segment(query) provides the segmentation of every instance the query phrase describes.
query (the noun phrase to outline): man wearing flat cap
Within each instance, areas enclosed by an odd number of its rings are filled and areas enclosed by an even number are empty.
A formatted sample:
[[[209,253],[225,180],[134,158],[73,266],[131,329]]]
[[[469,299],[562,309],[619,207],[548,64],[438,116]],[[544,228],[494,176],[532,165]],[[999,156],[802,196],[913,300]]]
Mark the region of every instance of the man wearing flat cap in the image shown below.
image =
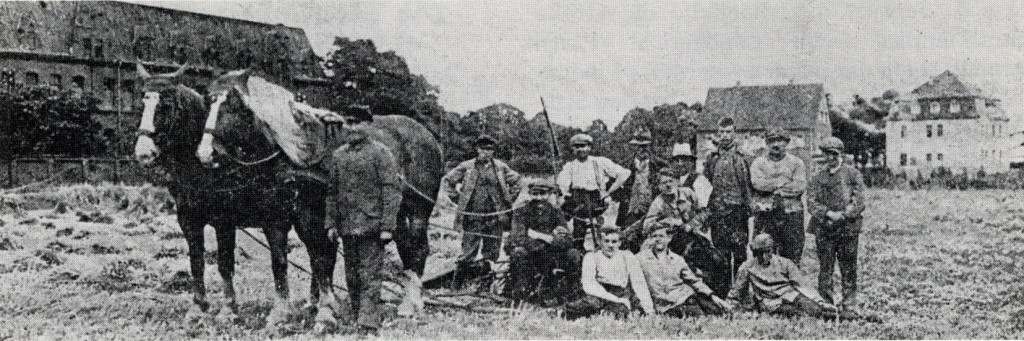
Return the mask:
[[[506,296],[515,300],[548,306],[560,304],[574,296],[580,280],[580,266],[583,254],[572,247],[572,242],[566,219],[560,210],[555,206],[554,197],[557,188],[553,181],[546,179],[538,179],[527,186],[529,199],[525,205],[513,213],[511,235],[505,247],[506,253],[510,255],[510,285],[505,289]]]
[[[577,134],[569,139],[573,149],[573,159],[567,162],[558,174],[557,181],[558,186],[565,199],[561,210],[573,217],[573,226],[572,233],[574,241],[574,246],[577,250],[584,251],[584,237],[588,228],[596,229],[603,225],[599,220],[611,201],[609,193],[613,193],[620,189],[631,174],[630,170],[616,164],[608,158],[591,155],[593,140],[591,136],[584,134]]]
[[[457,211],[453,228],[465,230],[462,237],[462,253],[458,260],[460,270],[472,267],[485,267],[489,270],[498,257],[502,232],[509,229],[510,213],[498,214],[494,213],[509,210],[519,193],[521,176],[504,162],[493,158],[497,142],[492,136],[482,135],[475,142],[478,157],[463,162],[450,171],[442,180],[442,184],[452,202],[457,203]],[[483,258],[480,262],[476,261],[478,249]],[[464,214],[460,212],[469,212],[473,214]]]
[[[631,228],[633,224],[639,224],[654,198],[658,193],[659,171],[666,166],[666,162],[652,155],[652,133],[647,129],[641,128],[635,132],[629,144],[634,151],[634,157],[629,166],[631,173],[619,190],[612,193],[612,199],[620,203],[615,224],[624,228],[624,247],[634,252],[638,252],[644,239],[640,228]]]
[[[755,216],[755,233],[765,233],[771,236],[779,246],[779,255],[791,260],[799,267],[804,243],[804,207],[801,198],[807,187],[807,177],[804,162],[798,157],[791,154],[786,151],[790,138],[784,130],[772,127],[765,136],[769,151],[764,155],[755,158],[750,167],[751,183],[754,189],[752,197],[752,209]]]

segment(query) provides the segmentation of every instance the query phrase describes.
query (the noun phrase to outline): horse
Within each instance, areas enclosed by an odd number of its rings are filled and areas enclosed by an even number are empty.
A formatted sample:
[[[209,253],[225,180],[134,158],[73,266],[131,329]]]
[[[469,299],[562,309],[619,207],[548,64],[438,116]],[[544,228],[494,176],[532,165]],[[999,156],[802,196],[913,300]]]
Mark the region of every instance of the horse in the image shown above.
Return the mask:
[[[194,153],[204,133],[204,121],[208,111],[204,97],[192,89],[180,83],[177,79],[185,70],[185,65],[172,74],[151,74],[141,65],[137,65],[137,72],[142,80],[144,95],[144,108],[135,149],[135,158],[144,166],[160,165],[171,176],[167,187],[177,203],[177,220],[187,242],[192,278],[192,302],[185,320],[195,321],[215,312],[215,319],[222,322],[234,322],[237,318],[237,298],[233,282],[236,241],[236,229],[242,227],[262,227],[271,252],[271,265],[276,295],[273,307],[267,318],[267,324],[273,326],[286,321],[296,313],[288,301],[287,260],[287,234],[295,223],[294,209],[296,190],[283,185],[272,174],[273,163],[249,164],[228,164],[215,168],[205,167]],[[212,311],[207,300],[204,279],[204,229],[207,224],[216,230],[218,270],[224,283],[224,301],[219,308]],[[299,228],[298,234],[306,245],[314,272],[333,266],[334,258],[321,255],[333,255],[334,249],[320,236]]]
[[[295,101],[294,93],[248,70],[236,70],[224,74],[208,85],[208,95],[215,100],[206,122],[216,122],[215,126],[209,126],[197,151],[201,160],[206,163],[214,162],[214,151],[233,151],[241,153],[257,153],[251,150],[253,145],[274,145],[291,160],[290,169],[283,171],[312,184],[307,192],[302,193],[303,224],[313,224],[309,229],[323,229],[326,188],[332,187],[321,162],[343,143],[329,132],[329,127],[324,121],[344,122],[343,116]],[[394,237],[403,266],[405,294],[398,315],[411,316],[423,310],[421,277],[429,254],[428,223],[444,172],[444,161],[440,145],[431,131],[409,117],[397,115],[380,115],[362,129],[370,138],[387,146],[402,169],[405,187],[397,221],[397,230]],[[224,147],[216,149],[215,141]]]

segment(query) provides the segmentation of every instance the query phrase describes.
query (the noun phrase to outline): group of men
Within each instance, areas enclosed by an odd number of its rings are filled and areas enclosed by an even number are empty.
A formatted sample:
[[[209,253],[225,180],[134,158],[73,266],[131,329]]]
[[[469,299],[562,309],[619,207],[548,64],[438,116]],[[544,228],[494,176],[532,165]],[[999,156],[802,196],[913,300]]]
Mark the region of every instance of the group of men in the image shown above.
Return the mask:
[[[831,311],[849,311],[856,298],[856,267],[864,185],[859,171],[842,163],[843,142],[829,137],[819,145],[826,161],[809,182],[805,163],[787,150],[791,137],[782,129],[770,129],[765,135],[767,152],[755,158],[739,151],[733,119],[720,119],[715,150],[706,160],[702,174],[696,170],[697,158],[689,144],[677,144],[668,162],[654,155],[650,131],[637,131],[630,142],[636,155],[626,168],[605,157],[592,155],[593,138],[582,133],[571,138],[573,158],[563,165],[554,182],[544,179],[529,183],[526,200],[516,204],[523,177],[493,155],[498,141],[483,135],[476,142],[478,157],[460,164],[443,179],[444,186],[460,212],[455,225],[465,231],[459,269],[493,267],[498,261],[501,232],[511,232],[504,249],[510,257],[509,277],[503,291],[507,298],[563,308],[568,319],[606,311],[622,316],[636,306],[645,312],[675,315],[720,314],[738,306],[785,314],[803,313],[820,317]],[[804,195],[811,218],[807,231],[816,234],[820,270],[817,290],[810,290],[799,269],[804,247]],[[833,295],[832,272],[837,260],[841,271],[842,293],[838,302]],[[601,218],[613,200],[620,204],[614,224]],[[589,238],[595,244],[589,252],[583,243]]]
[[[528,183],[526,197],[516,200],[525,182],[520,174],[493,156],[499,141],[485,135],[475,141],[477,156],[454,167],[442,180],[442,189],[457,206],[455,228],[464,231],[457,272],[485,273],[498,265],[503,231],[509,233],[504,250],[511,258],[502,294],[512,299],[561,309],[570,320],[605,311],[622,317],[638,306],[644,313],[673,315],[720,314],[740,306],[772,313],[824,316],[850,306],[855,300],[857,250],[863,207],[863,180],[858,170],[842,163],[843,142],[830,136],[820,144],[826,163],[808,182],[804,161],[786,151],[790,138],[783,130],[772,129],[765,136],[769,151],[755,159],[738,151],[733,119],[720,119],[715,151],[705,161],[703,175],[696,170],[697,158],[689,144],[676,144],[669,162],[654,156],[650,131],[638,131],[630,143],[637,150],[627,169],[602,156],[592,155],[593,138],[582,133],[571,138],[572,159],[565,163],[554,181],[542,179]],[[347,245],[366,245],[345,250],[349,284],[358,283],[352,307],[360,313],[360,325],[379,327],[375,304],[379,279],[370,265],[382,252],[382,245],[391,239],[395,224],[386,222],[401,191],[392,171],[380,171],[379,181],[368,185],[368,197],[381,196],[377,202],[329,203],[328,210],[329,227],[335,219],[359,220],[351,226],[373,226],[362,230],[339,233]],[[367,172],[364,168],[385,163],[384,152],[360,133],[352,133],[347,148],[338,149],[336,172]],[[808,289],[799,269],[804,243],[804,195],[811,218],[807,231],[817,235],[817,250],[820,266],[817,292]],[[833,300],[832,271],[838,260],[842,281],[841,302]],[[614,224],[601,218],[614,200],[620,203]],[[345,207],[367,207],[342,214]],[[370,211],[388,211],[383,215],[361,214]],[[589,252],[584,243],[588,238],[594,243]],[[753,230],[747,223],[753,215]]]

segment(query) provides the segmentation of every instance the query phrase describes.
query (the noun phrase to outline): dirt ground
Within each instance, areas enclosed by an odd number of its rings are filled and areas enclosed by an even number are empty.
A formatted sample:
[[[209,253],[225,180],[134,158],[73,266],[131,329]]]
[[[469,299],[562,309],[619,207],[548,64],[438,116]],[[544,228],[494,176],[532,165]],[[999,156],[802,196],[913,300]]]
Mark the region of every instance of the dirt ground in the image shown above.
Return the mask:
[[[925,191],[907,192],[872,190],[868,194],[869,207],[860,250],[860,311],[874,313],[887,321],[879,325],[860,322],[827,322],[804,318],[789,320],[743,312],[730,318],[675,319],[660,317],[642,317],[622,322],[603,317],[570,322],[551,318],[549,311],[526,308],[513,314],[484,314],[449,308],[432,308],[419,320],[390,320],[380,338],[670,338],[944,338],[967,339],[1024,337],[1024,284],[1024,219],[1023,194],[1006,191]],[[197,338],[263,339],[283,337],[309,339],[308,320],[294,320],[294,330],[272,331],[263,325],[273,299],[268,251],[239,231],[235,285],[240,299],[240,320],[233,324],[188,324],[183,320],[189,304],[186,244],[172,215],[159,212],[166,199],[153,188],[100,189],[79,187],[54,189],[48,200],[20,210],[4,203],[0,222],[0,339],[170,339]],[[433,255],[427,266],[430,273],[458,254],[459,233],[435,227],[431,232]],[[206,281],[211,301],[221,299],[222,282],[216,270],[212,229],[208,228]],[[301,307],[309,290],[308,276],[291,268],[289,273],[293,303]],[[802,267],[813,283],[817,270],[813,236],[808,237]],[[292,234],[290,260],[309,266],[302,243]],[[450,224],[449,216],[441,215],[433,222],[440,225]],[[327,338],[351,338],[344,331]],[[339,268],[334,281],[344,286]],[[259,230],[249,230],[262,240]]]

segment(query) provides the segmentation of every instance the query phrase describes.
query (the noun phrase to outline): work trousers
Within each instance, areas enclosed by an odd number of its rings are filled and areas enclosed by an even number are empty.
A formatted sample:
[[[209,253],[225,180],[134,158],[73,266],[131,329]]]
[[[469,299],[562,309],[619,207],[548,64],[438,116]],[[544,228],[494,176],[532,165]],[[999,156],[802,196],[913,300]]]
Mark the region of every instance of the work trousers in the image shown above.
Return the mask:
[[[573,236],[573,247],[581,252],[585,252],[584,244],[587,228],[599,229],[603,223],[601,217],[608,206],[602,199],[599,190],[591,190],[571,189],[571,196],[567,198],[562,207],[563,211],[572,217],[573,223],[572,238]],[[594,242],[599,243],[599,239]]]
[[[859,241],[859,234],[849,235],[824,235],[819,232],[817,239],[817,253],[820,266],[818,280],[818,292],[828,302],[834,302],[832,276],[835,261],[837,261],[841,276],[843,304],[848,305],[855,302],[857,287],[857,260]]]
[[[506,290],[507,296],[515,300],[524,301],[536,304],[550,305],[568,301],[576,297],[579,289],[582,253],[575,249],[557,249],[551,245],[523,256],[512,256],[509,270],[510,278],[509,286]]]
[[[827,309],[818,303],[804,295],[800,294],[791,302],[786,302],[770,313],[790,317],[804,315],[818,318],[825,317],[836,317],[836,312],[831,309]]]
[[[345,270],[349,299],[353,312],[357,312],[357,324],[364,327],[379,328],[383,318],[383,303],[380,293],[383,280],[393,276],[387,271],[393,271],[388,265],[384,242],[375,234],[368,235],[348,235],[342,236]]]
[[[569,320],[574,320],[580,318],[588,317],[605,312],[612,314],[617,319],[622,319],[627,318],[630,312],[630,308],[623,304],[610,301],[590,295],[586,295],[578,299],[565,305],[565,318]],[[629,297],[634,307],[638,302],[630,289],[601,283],[608,292],[618,297]]]
[[[739,205],[720,205],[712,209],[708,221],[711,231],[712,241],[716,249],[724,251],[728,253],[727,257],[731,256],[732,262],[727,268],[717,270],[720,274],[708,276],[708,284],[716,296],[725,297],[732,285],[731,281],[739,267],[746,260],[747,254],[748,232],[748,219],[751,211],[747,205]]]
[[[499,257],[502,232],[508,229],[510,221],[508,215],[481,217],[468,215],[464,217],[463,227],[465,232],[462,236],[462,252],[459,258],[460,263],[470,263],[474,261],[478,250],[479,249],[484,260],[496,261]]]
[[[805,238],[804,229],[804,213],[801,211],[788,213],[777,209],[771,211],[755,213],[755,235],[761,233],[769,234],[773,239],[778,248],[778,254],[785,258],[792,260],[798,266],[800,266],[804,245]]]
[[[663,314],[670,316],[679,318],[689,316],[693,317],[709,315],[721,315],[725,314],[724,308],[715,303],[709,295],[699,293],[695,293],[688,298],[681,304],[667,310]]]

